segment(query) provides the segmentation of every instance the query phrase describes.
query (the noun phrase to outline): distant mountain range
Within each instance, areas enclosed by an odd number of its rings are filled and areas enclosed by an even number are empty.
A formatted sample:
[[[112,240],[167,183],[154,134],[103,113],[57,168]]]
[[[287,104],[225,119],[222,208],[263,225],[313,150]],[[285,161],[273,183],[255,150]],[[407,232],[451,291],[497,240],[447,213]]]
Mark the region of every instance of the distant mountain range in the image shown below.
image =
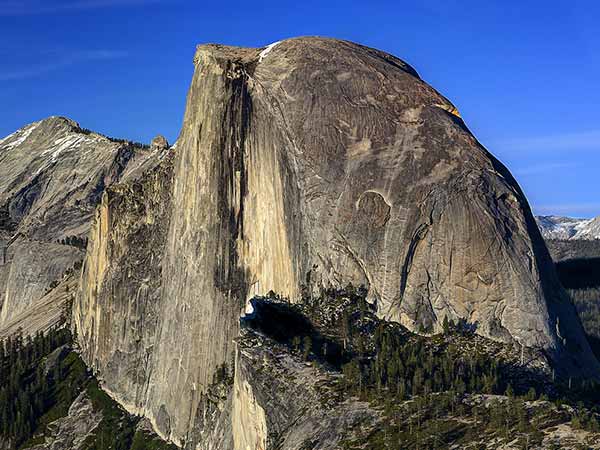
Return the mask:
[[[536,221],[545,239],[574,240],[587,240],[600,239],[600,216],[592,219],[578,219],[561,216],[536,216]]]

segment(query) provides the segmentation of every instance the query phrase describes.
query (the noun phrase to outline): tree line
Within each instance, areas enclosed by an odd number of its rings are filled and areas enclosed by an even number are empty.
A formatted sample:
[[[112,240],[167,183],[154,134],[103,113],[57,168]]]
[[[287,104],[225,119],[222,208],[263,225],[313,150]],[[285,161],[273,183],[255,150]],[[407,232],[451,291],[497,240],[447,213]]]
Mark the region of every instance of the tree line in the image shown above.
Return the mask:
[[[67,384],[59,391],[57,387],[65,375],[69,361],[56,355],[56,361],[46,364],[45,360],[56,350],[72,342],[69,330],[54,328],[45,333],[38,332],[34,337],[23,338],[21,333],[0,342],[0,436],[17,446],[31,436],[38,426],[40,418],[57,403],[64,401],[70,404],[77,394],[78,381]]]

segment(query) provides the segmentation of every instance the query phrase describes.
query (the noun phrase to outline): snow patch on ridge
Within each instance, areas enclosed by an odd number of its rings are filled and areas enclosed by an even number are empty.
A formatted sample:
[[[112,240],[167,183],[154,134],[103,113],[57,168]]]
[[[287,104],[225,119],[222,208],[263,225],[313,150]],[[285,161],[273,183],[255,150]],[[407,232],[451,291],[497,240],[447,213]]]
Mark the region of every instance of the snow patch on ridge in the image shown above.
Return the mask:
[[[14,141],[10,142],[3,147],[6,149],[8,149],[16,147],[22,144],[38,126],[40,122],[36,122],[23,128],[18,130],[10,135],[0,140],[0,145],[7,141],[11,140],[16,137]]]
[[[0,144],[1,146],[4,142],[9,140],[19,133],[19,131],[17,131],[1,139],[0,140]]]
[[[283,41],[278,41],[269,45],[263,50],[260,52],[259,57],[259,62],[263,62],[262,61],[268,54],[272,49],[282,42]]]
[[[56,162],[61,153],[66,150],[80,146],[81,142],[85,140],[85,138],[81,136],[77,135],[68,135],[54,141],[53,146],[43,152],[42,155],[46,155],[52,152],[51,157],[51,162]]]

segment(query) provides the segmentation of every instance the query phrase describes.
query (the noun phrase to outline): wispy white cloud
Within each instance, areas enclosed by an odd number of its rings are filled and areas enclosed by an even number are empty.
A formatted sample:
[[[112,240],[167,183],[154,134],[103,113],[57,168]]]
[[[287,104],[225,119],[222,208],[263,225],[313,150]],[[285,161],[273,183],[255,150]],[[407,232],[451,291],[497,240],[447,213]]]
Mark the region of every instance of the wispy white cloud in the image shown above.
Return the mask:
[[[163,2],[165,0],[54,0],[50,1],[46,0],[0,0],[0,16],[18,16],[42,14],[48,14],[95,9],[115,7],[123,7],[144,5]]]
[[[490,144],[490,147],[500,149],[503,151],[516,151],[520,152],[535,151],[545,151],[562,152],[588,150],[595,150],[600,151],[600,130],[591,130],[587,131],[550,135],[519,138],[498,141]]]
[[[73,52],[62,52],[51,59],[51,61],[34,65],[24,68],[18,68],[3,70],[0,74],[0,82],[13,81],[42,76],[48,73],[64,69],[77,64],[96,61],[111,60],[126,57],[127,53],[120,51],[102,50],[79,51]]]
[[[556,163],[545,163],[535,164],[528,166],[522,167],[518,167],[513,170],[513,174],[520,176],[526,176],[542,174],[550,172],[567,170],[576,168],[581,166],[580,164],[573,162],[558,162]]]

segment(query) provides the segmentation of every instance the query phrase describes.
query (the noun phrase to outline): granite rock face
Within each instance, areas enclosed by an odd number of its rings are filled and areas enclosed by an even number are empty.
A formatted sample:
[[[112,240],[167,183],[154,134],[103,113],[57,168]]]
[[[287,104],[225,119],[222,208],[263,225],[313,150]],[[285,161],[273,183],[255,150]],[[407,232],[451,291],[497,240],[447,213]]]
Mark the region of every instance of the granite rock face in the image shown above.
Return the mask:
[[[125,141],[111,139],[81,128],[72,120],[60,117],[53,117],[28,125],[0,141],[0,158],[2,174],[0,178],[0,206],[3,229],[38,240],[57,240],[72,236],[86,237],[88,233],[90,221],[104,188],[121,179],[128,166],[148,158],[151,154],[150,149]]]
[[[4,329],[15,328],[10,325],[20,317],[38,313],[38,302],[53,288],[52,284],[62,279],[67,270],[72,270],[75,263],[82,260],[84,253],[78,248],[53,242],[41,242],[36,240],[16,239],[7,250],[7,263],[0,268],[5,274],[4,284],[0,285],[2,297],[0,316],[0,335]],[[23,329],[30,329],[26,325]],[[32,329],[33,334],[37,331]]]
[[[270,449],[293,450],[307,448],[315,450],[332,450],[341,448],[340,441],[350,438],[360,427],[376,427],[381,420],[380,413],[367,402],[362,402],[355,398],[342,399],[328,388],[335,383],[336,377],[319,365],[306,363],[297,356],[291,355],[289,350],[260,334],[243,327],[237,340],[238,348],[234,383],[231,425],[234,449]]]
[[[51,323],[41,320],[40,311],[52,310],[48,317],[54,317],[60,302],[50,305],[48,296],[37,309],[38,303],[73,266],[83,259],[85,243],[95,209],[105,188],[113,183],[134,177],[145,170],[147,165],[157,163],[165,148],[148,148],[125,141],[115,140],[81,128],[73,121],[60,117],[53,117],[31,124],[0,140],[0,335],[7,333],[19,323],[33,334],[37,329],[28,325],[37,324],[45,330]],[[21,321],[30,314],[37,317],[29,324]],[[54,296],[56,301],[65,296]]]
[[[90,367],[94,369],[103,384],[103,388],[131,412],[155,417],[145,411],[146,401],[150,399],[148,390],[155,360],[160,360],[156,351],[160,330],[170,322],[163,323],[163,304],[161,295],[163,258],[171,214],[172,155],[167,155],[163,162],[138,180],[108,188],[104,193],[92,224],[86,258],[84,262],[79,289],[73,308],[73,322],[78,334],[82,355]],[[167,383],[163,388],[169,386],[169,391],[177,386]],[[181,338],[185,337],[186,329],[181,329]]]
[[[106,190],[94,219],[80,287],[74,306],[74,322],[84,357],[102,379],[104,388],[131,412],[147,416],[160,435],[188,448],[263,448],[263,403],[255,386],[245,384],[237,362],[235,398],[216,403],[207,400],[218,368],[233,372],[234,339],[239,333],[239,317],[249,298],[272,290],[293,300],[328,287],[365,284],[381,318],[394,320],[420,333],[439,332],[445,318],[467,320],[482,336],[544,350],[567,373],[597,374],[598,364],[590,352],[574,309],[559,284],[553,266],[524,195],[510,173],[473,138],[453,105],[419,78],[414,69],[393,56],[349,42],[318,38],[297,38],[259,49],[205,45],[198,47],[182,132],[173,155],[138,179]],[[230,430],[207,439],[215,429]]]
[[[165,151],[169,149],[169,144],[167,140],[164,136],[160,135],[158,135],[152,140],[151,144],[151,148],[160,151]]]
[[[40,298],[19,313],[11,314],[11,319],[5,322],[0,330],[0,340],[6,338],[19,332],[19,330],[25,335],[29,335],[33,336],[38,331],[45,332],[69,317],[70,309],[76,294],[79,281],[79,273],[72,270],[68,270],[60,281],[54,280],[51,284],[57,284],[56,287],[48,287],[46,293]]]

